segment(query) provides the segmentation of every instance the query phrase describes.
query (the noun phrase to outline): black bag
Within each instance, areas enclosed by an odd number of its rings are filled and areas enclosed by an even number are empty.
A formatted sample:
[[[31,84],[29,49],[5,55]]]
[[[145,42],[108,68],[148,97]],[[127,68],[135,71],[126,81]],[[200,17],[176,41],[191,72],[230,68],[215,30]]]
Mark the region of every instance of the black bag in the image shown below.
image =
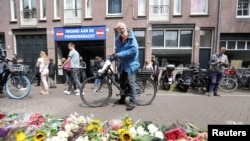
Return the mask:
[[[40,79],[41,74],[38,70],[35,75],[36,78]]]

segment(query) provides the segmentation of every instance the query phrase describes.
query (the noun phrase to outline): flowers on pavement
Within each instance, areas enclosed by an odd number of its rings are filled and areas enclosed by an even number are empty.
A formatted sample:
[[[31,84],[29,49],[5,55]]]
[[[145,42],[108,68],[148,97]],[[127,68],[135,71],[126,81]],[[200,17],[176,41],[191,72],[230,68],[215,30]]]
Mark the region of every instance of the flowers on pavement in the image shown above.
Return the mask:
[[[183,123],[177,122],[170,126],[163,125],[159,125],[153,122],[149,121],[143,121],[139,119],[135,122],[127,115],[120,119],[111,119],[107,121],[102,121],[99,119],[94,119],[87,116],[78,115],[77,113],[73,113],[65,117],[55,118],[49,115],[45,115],[38,113],[32,114],[0,113],[1,117],[0,122],[0,141],[14,139],[17,141],[207,141],[207,132],[199,129],[190,123],[188,122]]]

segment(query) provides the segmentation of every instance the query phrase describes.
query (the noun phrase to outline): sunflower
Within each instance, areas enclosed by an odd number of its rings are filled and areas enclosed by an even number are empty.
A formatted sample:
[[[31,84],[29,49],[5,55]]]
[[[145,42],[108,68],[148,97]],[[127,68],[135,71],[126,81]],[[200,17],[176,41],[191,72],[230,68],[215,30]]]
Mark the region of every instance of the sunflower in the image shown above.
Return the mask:
[[[34,137],[34,141],[44,141],[46,138],[46,136],[44,132],[40,132],[36,133],[36,135]]]
[[[16,141],[25,141],[26,137],[26,134],[23,132],[17,132],[16,131],[15,136]]]
[[[124,131],[120,136],[121,141],[132,141],[132,136],[129,131]]]
[[[91,124],[87,126],[87,131],[89,132],[93,130],[94,128],[95,127]]]

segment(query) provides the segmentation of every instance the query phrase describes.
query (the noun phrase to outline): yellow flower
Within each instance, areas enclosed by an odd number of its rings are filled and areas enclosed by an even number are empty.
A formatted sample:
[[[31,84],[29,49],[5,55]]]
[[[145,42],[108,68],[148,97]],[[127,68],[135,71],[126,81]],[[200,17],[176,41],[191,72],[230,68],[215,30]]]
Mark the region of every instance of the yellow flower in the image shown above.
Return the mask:
[[[99,124],[101,122],[97,119],[96,119],[91,122],[94,124]]]
[[[99,125],[97,132],[101,133],[102,131],[102,127],[100,126]]]
[[[117,130],[118,135],[119,134],[123,134],[121,133],[125,132],[125,129],[123,128],[121,128]]]
[[[34,141],[44,141],[46,138],[46,136],[44,132],[40,132],[36,133],[36,135],[34,137]]]
[[[15,136],[16,141],[25,141],[26,137],[26,134],[23,132],[17,132],[16,131]]]
[[[91,124],[87,126],[87,131],[92,131],[94,128],[95,127]]]
[[[121,141],[132,141],[132,136],[129,131],[124,131],[120,136]]]

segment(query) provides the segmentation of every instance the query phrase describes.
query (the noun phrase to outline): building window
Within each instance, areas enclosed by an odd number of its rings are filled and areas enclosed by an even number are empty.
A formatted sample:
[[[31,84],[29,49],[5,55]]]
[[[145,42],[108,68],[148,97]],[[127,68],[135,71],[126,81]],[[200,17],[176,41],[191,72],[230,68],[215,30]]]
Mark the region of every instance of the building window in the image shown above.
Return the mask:
[[[45,20],[46,18],[46,0],[40,0],[40,18],[41,20]]]
[[[152,33],[152,48],[192,48],[193,30],[186,30],[181,29],[177,30],[165,30],[165,33],[164,30],[153,30]],[[165,39],[165,44],[164,41],[164,37]]]
[[[17,8],[16,5],[16,0],[10,0],[10,8],[11,12],[10,10],[11,16],[11,21],[16,21],[17,20],[17,16],[16,9]]]
[[[191,15],[203,15],[208,14],[208,0],[191,0]]]
[[[208,29],[204,30],[200,30],[200,47],[205,48],[211,48],[212,38],[212,30]]]
[[[36,16],[37,10],[36,12],[37,8],[36,5],[36,0],[21,0],[20,6],[22,7],[20,9],[23,14],[22,15],[24,19],[26,19],[37,18],[37,14]]]
[[[145,8],[146,5],[146,1],[144,0],[138,0],[138,16],[145,16],[146,14],[145,15],[146,11],[145,13],[146,9],[145,10],[146,6]]]
[[[60,19],[60,1],[62,0],[54,0],[54,19]]]
[[[250,0],[238,0],[237,15],[237,17],[249,17],[250,15],[249,10],[250,4]]]
[[[146,33],[145,30],[134,30],[134,33],[138,43],[139,47],[139,61],[141,65],[140,67],[143,68],[144,63],[145,59],[145,39],[146,41],[145,36]]]
[[[239,40],[233,41],[229,40],[231,41],[220,41],[220,47],[224,46],[225,48],[226,46],[227,50],[250,50],[250,41]]]
[[[81,17],[82,11],[82,0],[66,0],[65,3],[66,1],[65,6],[65,14],[66,18],[68,18]]]
[[[92,0],[85,0],[85,17],[87,18],[91,18],[92,16]]]
[[[167,47],[178,47],[178,32],[179,31],[175,30],[170,31],[172,30],[168,30],[167,29],[165,38],[166,46]]]
[[[152,21],[169,21],[169,0],[150,0],[149,9],[150,9],[149,12],[149,20]]]
[[[162,30],[156,30],[152,31],[152,47],[159,47],[163,48],[164,46],[164,31]]]
[[[181,15],[181,4],[182,0],[174,0],[174,8],[173,15]]]
[[[192,47],[192,31],[190,30],[184,30],[180,31],[180,47]]]
[[[107,12],[108,11],[107,15],[114,15],[115,16],[123,14],[122,13],[122,0],[107,0],[108,4],[107,2],[108,7],[107,10],[108,8]]]
[[[143,47],[141,48],[145,48],[145,30],[135,30],[134,33],[137,40],[138,44],[140,48]]]

